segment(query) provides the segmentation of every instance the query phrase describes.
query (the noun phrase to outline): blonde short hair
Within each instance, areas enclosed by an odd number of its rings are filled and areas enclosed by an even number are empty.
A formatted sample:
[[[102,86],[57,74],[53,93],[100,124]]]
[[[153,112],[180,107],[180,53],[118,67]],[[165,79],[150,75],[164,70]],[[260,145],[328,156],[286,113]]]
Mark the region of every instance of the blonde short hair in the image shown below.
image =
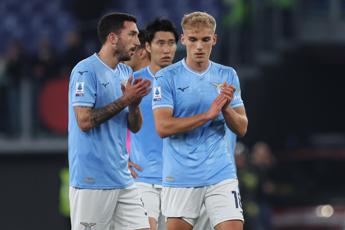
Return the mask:
[[[181,22],[181,26],[183,30],[188,28],[190,27],[194,27],[205,26],[211,28],[215,33],[216,27],[216,21],[214,17],[209,14],[205,12],[201,12],[197,11],[187,14],[185,14]]]

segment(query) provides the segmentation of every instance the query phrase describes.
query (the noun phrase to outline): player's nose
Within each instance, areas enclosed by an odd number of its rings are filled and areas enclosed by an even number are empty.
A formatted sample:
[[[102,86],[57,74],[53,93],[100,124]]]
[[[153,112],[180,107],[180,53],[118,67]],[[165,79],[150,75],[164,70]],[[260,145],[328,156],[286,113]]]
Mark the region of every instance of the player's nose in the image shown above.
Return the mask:
[[[197,42],[196,47],[199,51],[200,50],[202,49],[202,42],[198,41],[200,42]]]
[[[134,43],[137,47],[140,46],[140,41],[138,36],[136,36],[135,39]]]

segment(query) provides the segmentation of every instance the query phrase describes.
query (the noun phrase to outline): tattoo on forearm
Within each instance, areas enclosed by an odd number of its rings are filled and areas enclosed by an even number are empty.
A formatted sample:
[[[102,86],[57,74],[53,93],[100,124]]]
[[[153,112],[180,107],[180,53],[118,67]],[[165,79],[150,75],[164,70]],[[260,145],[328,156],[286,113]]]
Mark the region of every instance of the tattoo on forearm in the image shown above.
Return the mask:
[[[142,119],[141,115],[140,110],[137,106],[134,110],[130,109],[128,116],[128,124],[129,128],[131,131],[140,129],[141,123],[141,119]]]
[[[104,107],[96,109],[91,110],[91,123],[93,127],[95,127],[108,120],[115,115],[122,111],[127,105],[123,99],[121,98],[119,98],[119,99],[115,101]]]

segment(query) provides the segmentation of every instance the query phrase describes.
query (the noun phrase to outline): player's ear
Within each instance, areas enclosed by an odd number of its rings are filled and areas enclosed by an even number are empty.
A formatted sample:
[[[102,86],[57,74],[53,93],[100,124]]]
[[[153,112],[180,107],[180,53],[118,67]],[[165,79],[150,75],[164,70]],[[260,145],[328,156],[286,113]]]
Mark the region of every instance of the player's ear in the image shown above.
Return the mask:
[[[181,44],[184,45],[185,45],[185,40],[186,38],[184,34],[181,34],[180,36]]]
[[[118,40],[118,35],[116,33],[112,32],[108,34],[108,40],[110,41],[111,45],[116,45]]]
[[[145,42],[145,48],[147,52],[151,54],[151,44],[149,42]]]
[[[213,44],[214,46],[217,42],[217,34],[214,34],[213,39]]]
[[[146,50],[147,49],[142,48],[138,48],[137,53],[138,51],[138,55],[142,58],[145,56]]]

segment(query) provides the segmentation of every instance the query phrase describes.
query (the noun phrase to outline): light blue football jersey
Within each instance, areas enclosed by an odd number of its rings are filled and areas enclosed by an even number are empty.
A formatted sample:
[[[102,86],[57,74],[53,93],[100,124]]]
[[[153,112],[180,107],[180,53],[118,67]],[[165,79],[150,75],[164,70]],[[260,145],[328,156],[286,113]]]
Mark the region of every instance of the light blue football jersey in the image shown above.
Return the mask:
[[[156,131],[153,117],[152,104],[152,89],[149,94],[143,98],[140,104],[140,108],[142,113],[143,123],[140,131],[136,133],[132,133],[130,138],[131,144],[130,160],[135,163],[142,167],[143,171],[139,171],[135,169],[138,174],[138,178],[135,180],[138,181],[153,184],[157,184],[161,185],[162,181],[162,139],[158,135]],[[142,77],[144,79],[150,80],[153,84],[154,76],[149,67],[146,67],[134,73],[134,78]]]
[[[218,183],[226,179],[231,179],[236,178],[236,168],[233,157],[229,150],[230,143],[226,134],[227,129],[223,115],[220,113],[217,118],[191,131],[170,136],[163,139],[163,186],[180,187],[194,187],[205,186]],[[233,68],[210,62],[209,67],[202,73],[198,73],[190,69],[186,64],[184,60],[180,61],[157,72],[155,76],[152,105],[153,110],[161,108],[172,108],[174,117],[189,117],[206,112],[220,92],[221,84],[226,82],[236,88],[234,97],[230,104],[233,108],[243,106],[243,104],[238,76]]]
[[[127,107],[109,120],[86,132],[84,132],[79,128],[73,108],[75,106],[83,106],[95,108],[100,108],[105,106],[122,96],[121,83],[127,80],[133,71],[127,66],[123,64],[118,64],[116,68],[112,69],[100,60],[98,56],[95,54],[78,63],[73,69],[70,77],[69,90],[68,144],[68,151],[70,175],[70,185],[77,188],[96,189],[103,189],[124,188],[130,185],[134,182],[128,169],[128,154],[126,148],[126,136],[128,111]]]
[[[235,158],[235,152],[237,137],[237,135],[228,128],[226,128],[226,134],[228,142],[229,147],[229,151],[231,158],[231,162],[229,163],[236,165]],[[231,175],[237,175],[237,168],[235,167],[233,167],[233,172],[232,170]]]

